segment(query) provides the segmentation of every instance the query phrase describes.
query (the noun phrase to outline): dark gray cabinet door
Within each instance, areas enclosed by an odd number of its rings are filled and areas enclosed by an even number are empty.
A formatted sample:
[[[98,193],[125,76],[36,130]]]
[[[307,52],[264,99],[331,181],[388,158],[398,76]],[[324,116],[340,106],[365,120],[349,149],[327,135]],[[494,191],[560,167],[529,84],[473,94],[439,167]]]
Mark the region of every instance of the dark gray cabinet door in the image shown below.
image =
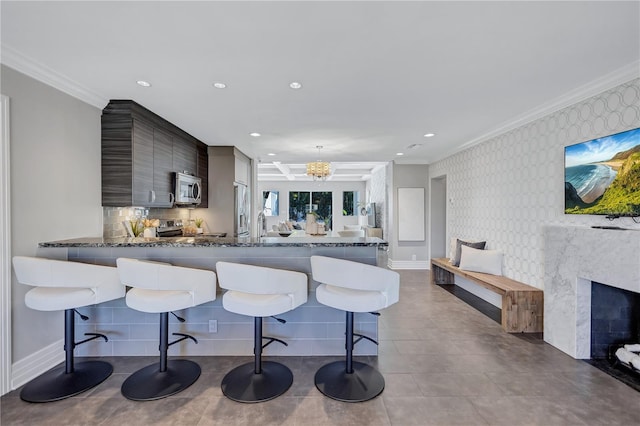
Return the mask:
[[[185,172],[189,174],[196,175],[197,171],[197,149],[194,141],[181,138],[177,136],[174,136],[173,141],[173,170],[179,172]]]
[[[198,144],[197,151],[197,176],[201,178],[202,185],[201,190],[201,204],[198,206],[201,208],[208,208],[208,152],[206,144]]]
[[[133,122],[133,133],[132,137],[133,151],[132,202],[134,206],[150,206],[152,202],[154,171],[153,157],[154,151],[154,131],[152,126],[135,119]]]
[[[133,154],[132,131],[133,121],[130,117],[116,116],[102,116],[102,158],[101,162],[102,176],[102,206],[127,206],[132,205],[132,192]]]
[[[172,207],[173,197],[173,191],[172,187],[173,181],[172,175],[173,169],[173,139],[171,134],[158,128],[154,128],[153,174],[153,190],[155,195],[153,203],[153,207]]]

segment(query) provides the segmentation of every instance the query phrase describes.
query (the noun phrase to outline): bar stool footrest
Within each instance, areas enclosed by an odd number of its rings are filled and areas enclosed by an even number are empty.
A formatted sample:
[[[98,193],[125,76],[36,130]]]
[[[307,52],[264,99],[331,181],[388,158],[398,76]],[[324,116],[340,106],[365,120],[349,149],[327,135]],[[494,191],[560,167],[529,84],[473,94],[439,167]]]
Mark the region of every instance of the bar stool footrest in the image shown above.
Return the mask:
[[[316,372],[315,379],[315,383],[318,390],[323,394],[333,399],[345,402],[362,402],[372,399],[381,394],[385,386],[385,382],[383,377],[380,372],[371,366],[357,361],[353,361],[353,373],[349,374],[346,371],[346,366],[344,361],[337,361],[325,365]]]
[[[48,371],[28,383],[22,390],[20,394],[21,399],[28,402],[40,403],[45,402],[52,402],[75,396],[98,385],[108,378],[113,373],[113,368],[111,364],[103,361],[85,361],[75,363],[72,373],[65,373],[65,366],[58,367]]]
[[[261,369],[261,373],[255,374],[255,365],[253,362],[244,364],[237,367],[225,375],[221,385],[223,394],[234,401],[248,403],[253,403],[267,401],[275,398],[283,394],[289,389],[293,382],[293,375],[290,369],[284,365],[276,362],[268,361],[262,361]]]
[[[160,399],[177,393],[182,391],[194,383],[199,377],[201,373],[201,367],[196,363],[189,360],[178,359],[167,361],[167,369],[163,372],[160,371],[160,363],[154,363],[137,371],[128,377],[122,385],[121,392],[126,398],[137,401],[147,401]]]

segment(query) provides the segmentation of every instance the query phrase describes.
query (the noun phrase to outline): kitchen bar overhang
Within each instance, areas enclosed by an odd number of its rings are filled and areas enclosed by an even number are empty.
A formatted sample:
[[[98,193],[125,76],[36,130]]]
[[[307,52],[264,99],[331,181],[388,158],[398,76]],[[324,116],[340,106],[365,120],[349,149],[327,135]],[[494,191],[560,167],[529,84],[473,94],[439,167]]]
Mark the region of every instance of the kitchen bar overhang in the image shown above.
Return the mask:
[[[198,234],[191,236],[178,236],[145,238],[141,237],[118,237],[114,238],[92,237],[45,242],[40,243],[39,248],[107,247],[382,247],[388,247],[388,242],[376,237],[334,237],[330,236],[286,237],[221,237],[216,234]]]
[[[357,238],[322,236],[295,237],[229,238],[199,235],[156,238],[129,237],[117,238],[83,238],[39,243],[38,256],[111,266],[115,266],[117,257],[128,257],[169,263],[173,265],[214,270],[217,261],[235,262],[302,272],[308,275],[309,290],[308,303],[282,315],[288,323],[282,324],[270,318],[264,320],[265,333],[285,340],[290,346],[270,345],[265,350],[265,356],[305,356],[309,355],[344,356],[344,312],[319,304],[315,296],[316,283],[311,276],[310,256],[320,255],[344,259],[374,265],[378,265],[380,252],[389,244],[380,238]],[[176,314],[186,317],[186,323],[170,322],[171,331],[188,332],[198,339],[198,345],[175,345],[170,348],[170,356],[201,355],[247,355],[253,353],[253,322],[247,317],[225,311],[222,307],[220,294],[216,300]],[[157,351],[157,319],[152,315],[138,312],[128,308],[122,299],[82,309],[92,319],[91,324],[79,325],[83,332],[97,330],[110,336],[109,342],[79,347],[78,356],[130,356],[155,355]],[[378,335],[377,317],[368,313],[356,313],[355,320],[356,331],[377,339]],[[355,355],[377,355],[379,349],[373,343],[363,340],[355,347]]]

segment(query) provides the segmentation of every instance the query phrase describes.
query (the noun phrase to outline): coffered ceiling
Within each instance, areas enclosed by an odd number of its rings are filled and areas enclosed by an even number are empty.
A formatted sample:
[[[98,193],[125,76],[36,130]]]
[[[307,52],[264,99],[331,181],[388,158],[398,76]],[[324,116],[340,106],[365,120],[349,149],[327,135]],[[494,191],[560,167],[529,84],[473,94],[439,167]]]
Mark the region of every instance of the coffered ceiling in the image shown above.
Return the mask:
[[[332,162],[335,175],[356,180],[384,162],[430,163],[543,113],[637,76],[640,53],[640,2],[587,1],[551,2],[435,2],[310,2],[206,2],[152,1],[134,2],[1,2],[2,63],[103,108],[109,99],[133,99],[210,145],[234,145],[261,163],[261,174],[289,180],[302,174],[301,164],[318,158],[317,146],[322,145],[322,160]],[[356,164],[373,161],[364,172]],[[136,84],[139,79],[152,83],[149,88]],[[291,82],[299,82],[302,88],[290,89]]]
[[[331,173],[327,180],[332,181],[360,181],[370,179],[371,175],[385,167],[386,162],[366,162],[330,162]],[[291,181],[298,180],[311,180],[306,174],[306,163],[283,163],[276,161],[271,162],[258,162],[258,169],[259,179],[272,181],[277,180],[287,180]]]

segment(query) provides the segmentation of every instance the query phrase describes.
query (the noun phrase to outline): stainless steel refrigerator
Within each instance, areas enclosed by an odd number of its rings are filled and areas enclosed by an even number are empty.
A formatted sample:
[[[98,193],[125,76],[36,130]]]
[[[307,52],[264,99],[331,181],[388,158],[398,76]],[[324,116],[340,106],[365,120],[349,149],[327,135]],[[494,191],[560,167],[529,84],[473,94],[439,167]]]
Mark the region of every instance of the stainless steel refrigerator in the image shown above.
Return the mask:
[[[239,183],[234,183],[234,228],[234,237],[246,237],[250,235],[250,224],[249,220],[250,216],[250,195],[247,186]]]

